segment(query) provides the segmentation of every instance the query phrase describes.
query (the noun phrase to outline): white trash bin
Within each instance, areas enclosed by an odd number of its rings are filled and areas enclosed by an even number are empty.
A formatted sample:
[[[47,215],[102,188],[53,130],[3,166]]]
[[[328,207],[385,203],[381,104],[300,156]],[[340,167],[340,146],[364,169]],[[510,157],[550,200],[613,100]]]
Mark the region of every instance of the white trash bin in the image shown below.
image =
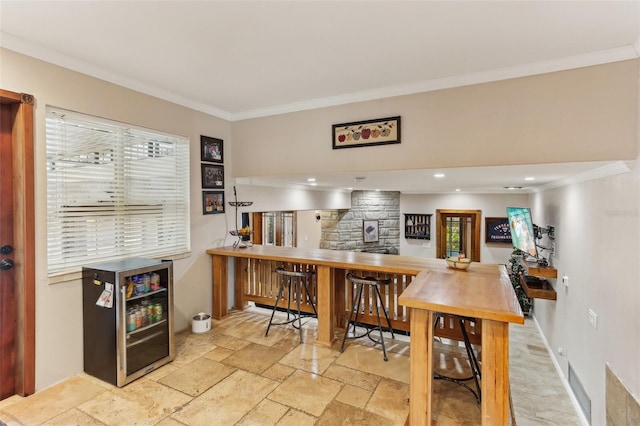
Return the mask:
[[[201,312],[193,317],[192,324],[192,332],[198,334],[205,333],[211,330],[211,316],[208,314],[203,313],[205,312]]]

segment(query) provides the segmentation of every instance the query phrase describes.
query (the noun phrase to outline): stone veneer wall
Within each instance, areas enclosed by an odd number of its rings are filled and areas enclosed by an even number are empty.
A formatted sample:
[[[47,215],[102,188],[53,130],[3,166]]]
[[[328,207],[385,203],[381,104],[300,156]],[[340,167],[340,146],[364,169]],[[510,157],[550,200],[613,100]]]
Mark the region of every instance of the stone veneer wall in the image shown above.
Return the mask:
[[[351,210],[331,210],[323,211],[321,215],[321,233],[320,248],[338,250],[363,251],[381,251],[388,250],[390,254],[398,254],[400,238],[400,192],[353,191],[351,195]],[[375,242],[365,243],[363,239],[363,220],[379,220],[379,240]]]

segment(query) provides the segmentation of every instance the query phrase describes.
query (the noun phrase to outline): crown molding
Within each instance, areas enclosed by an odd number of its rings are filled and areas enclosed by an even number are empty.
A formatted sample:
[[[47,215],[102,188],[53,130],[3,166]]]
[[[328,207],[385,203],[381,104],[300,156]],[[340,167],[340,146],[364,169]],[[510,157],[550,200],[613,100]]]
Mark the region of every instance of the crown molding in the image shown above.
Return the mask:
[[[197,102],[161,88],[115,73],[110,72],[84,61],[32,43],[18,37],[0,31],[0,47],[62,67],[106,81],[132,90],[170,102],[232,122],[232,113],[201,103]]]
[[[632,45],[553,60],[497,69],[476,73],[466,74],[403,85],[397,85],[376,89],[282,105],[233,113],[189,99],[161,88],[115,73],[110,72],[78,59],[29,42],[18,37],[0,31],[0,46],[7,49],[103,80],[207,114],[229,121],[236,121],[290,113],[406,95],[529,76],[640,58],[640,39]]]
[[[337,96],[253,110],[232,114],[232,121],[270,116],[347,104],[426,92],[523,77],[591,66],[640,58],[640,48],[630,45],[622,47],[595,52],[548,61],[495,69],[483,72],[467,74],[419,82],[412,84],[391,86],[374,90],[358,92]]]
[[[615,161],[608,164],[583,173],[577,174],[568,178],[555,181],[540,187],[535,188],[534,191],[538,193],[561,187],[586,181],[604,178],[628,172],[632,170],[635,164],[635,161]]]

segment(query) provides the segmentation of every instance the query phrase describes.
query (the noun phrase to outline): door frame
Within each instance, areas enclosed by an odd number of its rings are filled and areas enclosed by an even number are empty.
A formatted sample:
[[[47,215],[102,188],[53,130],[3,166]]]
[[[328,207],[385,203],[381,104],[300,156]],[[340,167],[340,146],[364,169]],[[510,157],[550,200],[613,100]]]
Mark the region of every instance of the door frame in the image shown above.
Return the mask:
[[[14,269],[16,308],[15,365],[15,393],[24,396],[35,393],[35,248],[34,149],[34,96],[27,94],[8,91],[0,89],[0,103],[11,106],[14,118],[12,124],[12,142],[14,174],[13,178],[14,200],[13,206],[14,220]]]
[[[445,252],[443,248],[446,244],[446,217],[467,217],[471,218],[472,232],[472,240],[471,249],[472,251],[468,257],[473,261],[480,262],[481,244],[480,237],[481,231],[481,222],[482,214],[481,210],[458,210],[436,209],[436,257],[441,259]]]

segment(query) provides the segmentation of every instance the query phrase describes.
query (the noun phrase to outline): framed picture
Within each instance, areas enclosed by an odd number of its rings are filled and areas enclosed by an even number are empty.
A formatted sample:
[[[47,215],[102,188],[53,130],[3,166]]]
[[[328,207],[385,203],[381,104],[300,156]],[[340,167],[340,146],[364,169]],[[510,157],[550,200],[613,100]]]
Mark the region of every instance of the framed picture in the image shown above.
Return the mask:
[[[225,208],[224,191],[203,191],[203,215],[212,214],[217,214],[225,212]]]
[[[487,217],[485,220],[485,243],[502,243],[511,244],[512,242],[510,228],[509,223],[507,217]]]
[[[400,116],[392,117],[355,122],[336,124],[332,126],[332,131],[333,149],[392,144],[399,144],[401,140]]]
[[[363,220],[363,238],[364,242],[377,242],[379,239],[379,220]]]
[[[204,162],[201,166],[202,188],[205,189],[224,189],[224,167],[221,165],[204,164]]]
[[[215,138],[205,136],[201,135],[201,161],[219,163],[223,163],[223,140]]]

